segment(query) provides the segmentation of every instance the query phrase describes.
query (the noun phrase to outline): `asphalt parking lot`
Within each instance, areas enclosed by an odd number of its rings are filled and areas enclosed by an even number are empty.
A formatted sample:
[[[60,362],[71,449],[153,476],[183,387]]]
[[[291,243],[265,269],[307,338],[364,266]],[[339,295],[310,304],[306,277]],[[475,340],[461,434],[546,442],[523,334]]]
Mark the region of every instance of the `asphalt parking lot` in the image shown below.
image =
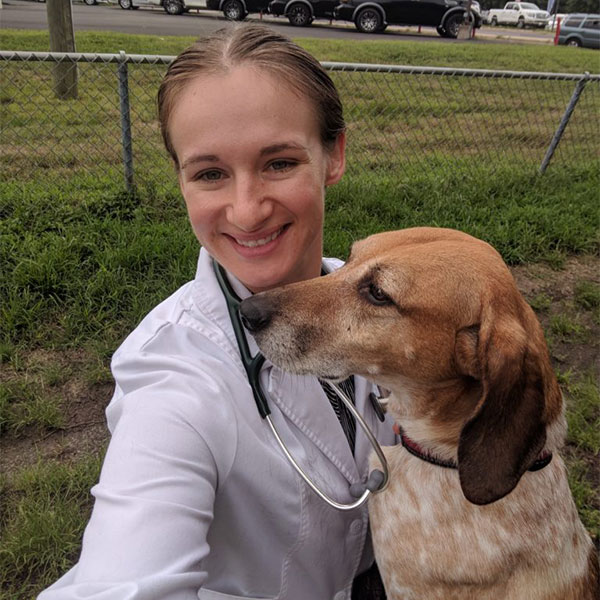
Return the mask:
[[[73,19],[76,30],[110,31],[156,35],[203,35],[222,27],[225,21],[221,13],[207,10],[194,11],[178,16],[168,15],[160,8],[143,7],[135,11],[122,10],[117,4],[104,2],[91,6],[78,2],[73,2]],[[360,34],[351,23],[330,21],[322,19],[315,20],[311,26],[302,28],[291,26],[285,18],[266,15],[251,14],[248,19],[262,20],[281,32],[294,37],[306,37],[365,40],[370,39],[423,42],[434,41],[448,43],[465,43],[460,40],[441,38],[432,27],[421,27],[391,26],[382,34]],[[42,2],[23,0],[3,0],[3,7],[0,11],[0,21],[3,29],[47,29],[46,5]],[[485,26],[477,31],[471,43],[498,43],[553,44],[553,33],[548,31],[508,28],[496,28]]]

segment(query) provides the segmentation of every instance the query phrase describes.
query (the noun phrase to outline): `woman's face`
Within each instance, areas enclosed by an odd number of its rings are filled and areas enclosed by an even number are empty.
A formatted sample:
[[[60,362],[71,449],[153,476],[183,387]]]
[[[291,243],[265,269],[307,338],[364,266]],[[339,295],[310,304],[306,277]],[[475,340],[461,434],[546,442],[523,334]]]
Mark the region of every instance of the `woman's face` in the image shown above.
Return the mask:
[[[257,292],[319,275],[322,253],[325,186],[338,182],[344,171],[344,135],[340,136],[331,152],[322,146],[316,113],[310,101],[293,92],[287,85],[252,66],[239,66],[224,74],[202,75],[188,83],[177,98],[169,122],[170,137],[180,165],[179,182],[193,229],[199,241],[215,259],[252,291]]]

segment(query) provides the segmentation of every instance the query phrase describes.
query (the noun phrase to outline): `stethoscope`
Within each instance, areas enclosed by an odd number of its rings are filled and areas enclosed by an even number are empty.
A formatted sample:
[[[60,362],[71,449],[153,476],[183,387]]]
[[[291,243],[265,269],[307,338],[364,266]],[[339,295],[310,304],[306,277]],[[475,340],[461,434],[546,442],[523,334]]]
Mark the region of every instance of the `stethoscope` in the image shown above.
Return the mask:
[[[353,502],[344,504],[336,501],[330,497],[316,485],[293,457],[277,430],[270,416],[271,411],[259,380],[260,371],[266,358],[259,352],[253,357],[250,352],[239,311],[241,300],[232,287],[222,266],[213,259],[212,264],[221,290],[225,298],[228,311],[240,353],[241,359],[247,375],[260,416],[267,421],[273,434],[286,458],[307,485],[323,500],[330,506],[339,510],[348,511],[359,507],[365,503],[371,494],[379,493],[386,488],[389,480],[389,471],[387,462],[380,445],[369,427],[352,402],[338,385],[329,381],[324,381],[335,393],[354,417],[366,436],[374,450],[382,466],[382,470],[374,469],[364,483],[358,482],[350,485],[349,490],[351,495],[357,499]]]

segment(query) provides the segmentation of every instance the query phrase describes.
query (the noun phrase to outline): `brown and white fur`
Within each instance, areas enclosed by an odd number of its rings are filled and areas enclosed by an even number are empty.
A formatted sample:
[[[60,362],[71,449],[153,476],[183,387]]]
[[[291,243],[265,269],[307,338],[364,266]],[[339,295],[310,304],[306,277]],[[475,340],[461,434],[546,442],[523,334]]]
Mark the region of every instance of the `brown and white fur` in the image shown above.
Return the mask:
[[[242,304],[243,318],[266,356],[284,369],[336,380],[357,373],[392,391],[387,406],[407,436],[433,456],[457,462],[457,469],[439,467],[410,454],[401,444],[385,448],[391,474],[388,489],[371,498],[369,506],[376,557],[389,600],[594,600],[598,598],[598,560],[592,541],[580,521],[568,485],[564,463],[558,453],[567,430],[562,399],[540,326],[498,253],[490,245],[458,231],[434,228],[416,228],[375,235],[354,244],[347,265],[330,275],[256,295]],[[552,452],[552,461],[540,471],[527,470],[542,453]]]

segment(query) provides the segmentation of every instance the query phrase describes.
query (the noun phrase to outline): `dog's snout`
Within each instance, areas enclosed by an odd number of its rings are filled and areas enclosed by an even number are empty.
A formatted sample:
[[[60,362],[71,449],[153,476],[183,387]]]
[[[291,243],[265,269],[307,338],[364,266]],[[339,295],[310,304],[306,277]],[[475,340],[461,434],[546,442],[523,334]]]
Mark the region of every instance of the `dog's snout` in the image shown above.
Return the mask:
[[[256,295],[243,300],[240,306],[240,315],[242,323],[247,330],[252,333],[256,333],[266,328],[271,321],[275,310],[275,303],[268,298],[260,295]]]

